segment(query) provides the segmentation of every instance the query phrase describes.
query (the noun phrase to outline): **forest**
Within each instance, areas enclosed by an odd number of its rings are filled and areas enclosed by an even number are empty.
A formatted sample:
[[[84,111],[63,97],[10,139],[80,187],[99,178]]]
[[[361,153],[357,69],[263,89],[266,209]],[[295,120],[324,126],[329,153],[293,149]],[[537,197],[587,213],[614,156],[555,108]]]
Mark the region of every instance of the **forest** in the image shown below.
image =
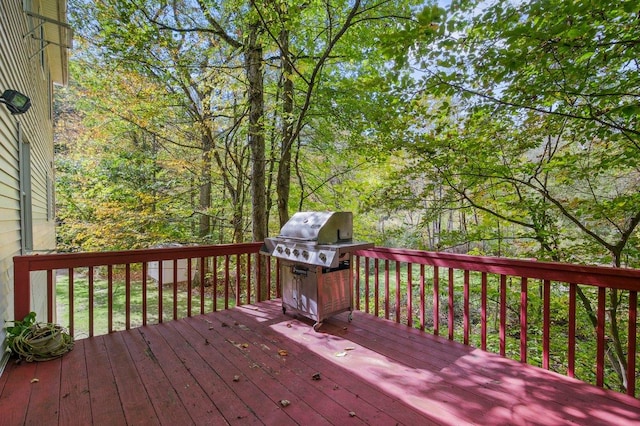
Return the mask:
[[[257,241],[277,233],[293,212],[304,210],[353,211],[355,237],[382,246],[640,268],[640,3],[636,1],[490,0],[456,0],[436,3],[413,0],[250,0],[69,0],[69,19],[76,33],[70,63],[70,85],[57,91],[55,100],[58,243],[61,251],[118,250],[151,247],[169,243],[200,244]],[[611,290],[608,313],[613,316],[625,295]],[[589,313],[590,294],[579,297]]]
[[[276,232],[295,210],[345,210],[354,212],[358,236],[380,245],[638,267],[640,204],[638,159],[640,155],[638,6],[636,2],[564,2],[456,1],[447,9],[414,1],[275,1],[263,2],[72,0],[69,7],[76,40],[71,59],[71,84],[56,96],[57,207],[61,250],[126,249],[171,242],[224,242],[257,241]]]

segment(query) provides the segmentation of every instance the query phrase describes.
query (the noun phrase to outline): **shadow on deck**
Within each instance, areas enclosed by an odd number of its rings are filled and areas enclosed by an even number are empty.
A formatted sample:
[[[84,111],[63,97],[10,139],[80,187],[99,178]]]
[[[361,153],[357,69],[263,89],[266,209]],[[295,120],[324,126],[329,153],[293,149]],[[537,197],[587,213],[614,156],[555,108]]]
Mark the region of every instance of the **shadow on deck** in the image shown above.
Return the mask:
[[[354,312],[354,322],[348,323],[346,313],[335,316],[314,333],[311,321],[283,315],[278,301],[270,301],[77,341],[75,349],[61,359],[40,363],[10,363],[0,379],[0,425],[41,424],[179,424],[216,425],[222,424],[311,425],[331,424],[410,425],[445,424],[488,424],[493,425],[544,424],[617,425],[640,424],[640,400],[466,346],[360,312]]]

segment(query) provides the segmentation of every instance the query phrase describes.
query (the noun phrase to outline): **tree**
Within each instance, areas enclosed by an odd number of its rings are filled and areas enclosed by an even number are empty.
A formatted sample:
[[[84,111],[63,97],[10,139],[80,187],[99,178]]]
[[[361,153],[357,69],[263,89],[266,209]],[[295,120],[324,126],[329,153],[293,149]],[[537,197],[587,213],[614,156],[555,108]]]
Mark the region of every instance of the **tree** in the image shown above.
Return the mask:
[[[191,187],[192,214],[197,220],[198,241],[223,240],[222,227],[231,222],[233,241],[242,241],[250,233],[255,241],[267,236],[271,207],[277,205],[279,226],[288,220],[290,210],[311,207],[352,209],[357,191],[348,179],[365,166],[367,159],[355,156],[352,147],[363,139],[387,137],[386,122],[396,113],[396,98],[388,89],[392,84],[381,77],[389,71],[388,61],[380,48],[385,38],[399,29],[412,30],[419,25],[411,12],[416,2],[358,1],[305,2],[275,1],[266,2],[183,0],[168,3],[154,0],[103,0],[92,4],[79,0],[72,4],[83,50],[77,57],[84,70],[76,74],[93,104],[126,127],[154,139],[159,156],[185,159],[181,181]],[[127,82],[134,77],[157,90],[141,92]],[[327,163],[327,156],[335,154],[333,161]]]
[[[150,23],[147,10],[132,2],[104,1],[89,7],[77,4],[74,10],[91,14],[77,18],[84,40],[92,40],[93,46],[85,46],[81,60],[85,69],[81,78],[83,85],[95,87],[91,99],[112,114],[136,127],[154,134],[166,153],[184,158],[185,153],[193,166],[186,168],[187,173],[197,176],[194,181],[198,188],[198,203],[194,207],[194,214],[199,218],[198,235],[201,240],[211,240],[212,220],[233,225],[233,241],[242,241],[244,237],[244,192],[248,181],[244,174],[247,152],[234,136],[244,115],[244,109],[238,107],[239,85],[229,83],[239,79],[235,68],[239,62],[236,54],[219,48],[219,41],[210,37],[198,37],[188,32],[176,32]],[[218,212],[212,211],[212,187],[215,176],[219,177],[231,204],[232,220],[223,220]],[[159,4],[153,19],[164,19],[173,26],[182,25],[189,17],[178,7]],[[132,93],[126,82],[134,75],[152,82],[157,92]],[[93,71],[97,64],[101,69],[99,74]],[[114,92],[113,96],[103,96],[105,92]],[[212,163],[217,166],[213,174]]]
[[[457,1],[434,37],[410,37],[415,43],[412,53],[422,75],[415,86],[415,110],[420,111],[409,124],[414,136],[401,147],[417,160],[411,164],[412,174],[422,176],[433,185],[445,184],[451,196],[451,208],[460,208],[460,202],[472,211],[490,215],[514,226],[515,238],[536,240],[540,249],[537,255],[553,259],[621,265],[624,259],[637,264],[638,225],[640,221],[640,171],[637,166],[640,153],[640,135],[638,131],[640,104],[639,53],[640,5],[634,2],[567,2],[550,0],[537,2],[498,1],[493,2]],[[617,328],[617,310],[622,296],[613,290],[609,296],[611,348],[608,354],[624,388],[626,379],[624,357]],[[588,297],[580,297],[588,312],[593,312]]]
[[[183,196],[182,182],[174,178],[177,172],[185,167],[184,163],[168,160],[161,153],[153,135],[138,129],[132,129],[120,122],[108,119],[98,112],[81,114],[76,100],[82,97],[77,92],[79,88],[72,84],[57,94],[55,105],[57,133],[56,148],[56,181],[57,203],[56,218],[58,222],[58,249],[62,251],[85,250],[109,250],[141,248],[169,241],[189,241],[189,207]],[[121,149],[113,149],[113,142],[117,139]],[[130,87],[138,86],[134,80],[129,79]]]

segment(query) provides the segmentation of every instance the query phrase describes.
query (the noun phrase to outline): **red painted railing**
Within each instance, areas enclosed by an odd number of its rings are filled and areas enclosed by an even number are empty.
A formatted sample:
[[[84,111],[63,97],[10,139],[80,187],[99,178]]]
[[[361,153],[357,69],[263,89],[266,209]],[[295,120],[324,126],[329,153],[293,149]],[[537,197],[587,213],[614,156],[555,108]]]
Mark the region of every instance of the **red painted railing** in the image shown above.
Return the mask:
[[[114,332],[114,316],[122,318],[122,328],[128,329],[137,325],[146,325],[152,315],[154,322],[162,322],[167,318],[176,319],[209,310],[224,309],[228,307],[270,298],[273,291],[270,262],[266,262],[266,271],[261,271],[259,250],[262,243],[207,246],[187,246],[128,251],[18,256],[14,258],[15,318],[22,318],[32,310],[31,297],[32,273],[38,271],[46,272],[47,298],[47,320],[52,321],[55,312],[61,313],[56,305],[64,304],[66,321],[57,321],[68,327],[73,335],[76,331],[76,318],[81,316],[87,320],[82,332],[89,336],[94,336],[97,318],[106,316],[105,332]],[[56,300],[55,295],[60,286],[59,281],[61,274],[65,281],[63,285],[65,300]],[[116,294],[122,294],[123,305],[118,312]],[[139,312],[138,318],[132,324],[132,312],[134,308]],[[262,278],[267,286],[265,295],[259,284]],[[102,303],[98,303],[98,293],[104,295]],[[151,268],[156,275],[153,279],[149,277]],[[137,295],[137,305],[132,301],[133,295]],[[81,278],[83,285],[75,285]],[[103,312],[98,312],[99,306],[103,306]]]
[[[617,301],[615,319],[619,337],[623,339],[624,379],[625,392],[635,396],[638,385],[637,313],[640,270],[585,266],[385,248],[373,248],[356,252],[354,263],[355,308],[470,345],[574,377],[577,371],[580,379],[605,388],[613,383],[611,368],[604,361],[614,349],[611,343],[613,300]],[[87,335],[93,336],[99,295],[107,292],[108,320],[107,332],[144,324],[150,321],[159,322],[279,296],[278,272],[270,260],[261,264],[260,243],[235,245],[201,246],[112,252],[19,256],[14,258],[16,318],[21,318],[30,311],[30,278],[33,271],[46,271],[49,321],[54,313],[57,270],[67,274],[68,321],[65,325],[74,331],[76,316],[88,316]],[[114,328],[114,294],[124,289],[124,323]],[[171,273],[171,283],[177,283],[179,265],[186,261],[186,281],[168,286],[158,285],[167,266]],[[157,267],[157,280],[148,279],[149,268],[154,262]],[[595,348],[595,359],[584,359],[589,345]],[[73,292],[88,287],[86,300]],[[596,308],[589,312],[583,302],[586,297]],[[260,280],[266,283],[266,295],[261,291]],[[81,285],[74,285],[79,278],[87,281]],[[137,320],[132,318],[135,310],[139,311]]]
[[[616,372],[606,371],[605,357],[614,350],[610,334],[613,320],[622,344],[625,374],[621,374],[625,392],[635,396],[638,378],[637,326],[638,294],[640,287],[640,270],[599,267],[499,258],[385,248],[374,248],[355,252],[355,278],[356,308],[439,335],[445,326],[447,338],[478,347],[574,377],[579,358],[581,372],[592,371],[597,386],[609,386],[604,377],[612,378]],[[585,362],[582,357],[587,353],[588,341],[595,345],[595,360]],[[596,309],[589,311],[582,302],[585,294],[595,302]],[[616,301],[616,318],[612,320],[612,300]],[[550,345],[558,340],[567,342],[563,347]],[[614,292],[615,299],[607,299],[609,292]],[[581,381],[591,381],[591,377],[580,377]]]

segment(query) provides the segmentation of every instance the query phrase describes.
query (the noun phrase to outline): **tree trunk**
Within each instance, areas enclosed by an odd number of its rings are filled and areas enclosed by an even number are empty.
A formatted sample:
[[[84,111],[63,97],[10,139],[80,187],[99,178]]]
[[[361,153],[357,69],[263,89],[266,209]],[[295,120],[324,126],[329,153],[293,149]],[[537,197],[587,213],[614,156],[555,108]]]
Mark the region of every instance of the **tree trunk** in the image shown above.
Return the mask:
[[[243,243],[245,237],[243,228],[244,216],[243,201],[245,196],[243,195],[244,177],[239,175],[235,190],[233,200],[233,215],[232,219],[233,233],[233,243]]]
[[[202,155],[201,159],[202,163],[200,181],[201,179],[199,194],[199,209],[200,213],[199,222],[199,228],[198,237],[203,238],[209,235],[211,228],[211,219],[208,211],[211,205],[211,154],[213,147],[213,141],[205,135],[202,136]]]
[[[251,24],[246,56],[246,70],[248,83],[249,109],[249,131],[248,140],[251,150],[252,169],[251,174],[251,184],[253,231],[254,241],[262,241],[266,235],[266,202],[265,169],[265,144],[263,124],[264,112],[264,98],[262,72],[262,46],[258,42],[259,23]]]
[[[283,119],[281,153],[276,184],[277,202],[280,225],[281,228],[289,219],[289,211],[288,206],[289,200],[291,169],[291,148],[293,144],[293,125],[292,123],[294,87],[292,79],[293,71],[289,53],[289,30],[283,29],[280,33],[279,39],[280,43],[283,80],[282,103],[283,101]]]
[[[264,99],[262,69],[262,46],[258,41],[259,21],[249,26],[249,38],[246,46],[245,63],[248,84],[249,112],[249,130],[248,141],[250,146],[252,167],[251,174],[252,220],[252,232],[254,241],[263,241],[267,233],[267,225],[265,171],[265,144],[263,124],[264,114]],[[259,278],[258,284],[260,288],[259,296],[261,300],[269,299],[267,282],[264,276]],[[267,266],[264,257],[260,256],[260,270],[265,271]]]

